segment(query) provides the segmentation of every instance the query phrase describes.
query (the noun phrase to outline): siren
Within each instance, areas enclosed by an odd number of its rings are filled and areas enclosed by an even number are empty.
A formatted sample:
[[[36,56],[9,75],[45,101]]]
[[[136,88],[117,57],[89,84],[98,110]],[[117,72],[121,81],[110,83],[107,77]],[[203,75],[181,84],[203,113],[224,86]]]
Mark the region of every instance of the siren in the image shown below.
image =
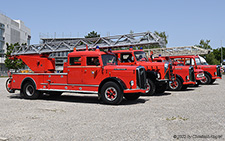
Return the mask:
[[[96,51],[100,51],[99,48],[99,46],[96,46]]]
[[[143,47],[140,47],[140,50],[143,50]]]
[[[129,50],[133,50],[133,48],[134,47],[130,46]]]

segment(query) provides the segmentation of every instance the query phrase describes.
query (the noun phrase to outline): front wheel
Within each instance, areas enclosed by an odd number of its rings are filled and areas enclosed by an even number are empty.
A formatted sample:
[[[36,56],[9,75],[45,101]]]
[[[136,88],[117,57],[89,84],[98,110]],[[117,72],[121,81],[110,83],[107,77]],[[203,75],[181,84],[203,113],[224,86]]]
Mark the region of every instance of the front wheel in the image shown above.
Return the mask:
[[[22,89],[21,96],[27,99],[36,99],[40,96],[40,92],[35,89],[35,85],[31,82],[28,82],[24,84]]]
[[[164,93],[166,91],[167,87],[167,83],[166,83],[161,86],[157,86],[156,91],[155,93],[160,94]]]
[[[114,82],[108,82],[104,84],[100,91],[101,99],[104,103],[109,104],[118,104],[122,101],[123,97],[123,92],[121,88]]]
[[[147,87],[146,94],[149,95],[154,95],[155,91],[156,91],[156,87],[152,80],[148,79],[146,79],[147,83]]]
[[[180,79],[178,77],[177,79],[173,81],[169,81],[168,85],[168,89],[171,90],[179,90],[177,91],[181,90],[183,85]]]
[[[202,79],[200,80],[201,84],[210,84],[212,80],[210,76],[206,73],[204,75],[204,79]]]
[[[138,93],[125,93],[124,96],[127,100],[137,100],[140,96],[140,94]]]

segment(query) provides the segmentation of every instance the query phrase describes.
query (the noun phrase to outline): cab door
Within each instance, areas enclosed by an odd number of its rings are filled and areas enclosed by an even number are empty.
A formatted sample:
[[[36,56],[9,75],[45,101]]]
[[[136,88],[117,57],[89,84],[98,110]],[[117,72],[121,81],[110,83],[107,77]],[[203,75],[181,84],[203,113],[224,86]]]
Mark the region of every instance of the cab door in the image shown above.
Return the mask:
[[[102,71],[101,71],[102,69],[100,65],[100,58],[98,56],[94,56],[92,57],[86,57],[85,66],[83,68],[83,82],[84,84],[93,85],[99,85],[102,79]]]
[[[82,61],[83,57],[70,57],[68,61],[69,61],[68,72],[68,84],[82,84],[83,82],[83,72]]]

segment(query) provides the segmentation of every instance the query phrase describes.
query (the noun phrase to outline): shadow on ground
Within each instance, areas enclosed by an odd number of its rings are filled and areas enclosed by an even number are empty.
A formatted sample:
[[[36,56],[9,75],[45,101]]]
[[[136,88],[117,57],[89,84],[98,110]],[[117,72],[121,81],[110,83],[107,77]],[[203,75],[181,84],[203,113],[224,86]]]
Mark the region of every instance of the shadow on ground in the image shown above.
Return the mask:
[[[53,101],[66,102],[82,103],[97,104],[105,104],[103,103],[99,100],[98,99],[97,95],[84,95],[80,96],[76,95],[67,95],[65,94],[57,97],[44,95],[42,98],[36,99],[39,100]],[[140,97],[139,99],[132,101],[131,101],[124,99],[123,100],[120,104],[121,105],[127,105],[140,104],[144,103],[149,100],[148,99],[144,99]],[[19,95],[21,94],[15,94],[10,96],[9,97],[9,98],[14,99],[24,99]]]
[[[163,92],[165,93],[156,93],[152,95],[142,94],[140,95],[143,96],[147,96],[145,97],[154,96],[167,96],[172,94],[168,92]]]

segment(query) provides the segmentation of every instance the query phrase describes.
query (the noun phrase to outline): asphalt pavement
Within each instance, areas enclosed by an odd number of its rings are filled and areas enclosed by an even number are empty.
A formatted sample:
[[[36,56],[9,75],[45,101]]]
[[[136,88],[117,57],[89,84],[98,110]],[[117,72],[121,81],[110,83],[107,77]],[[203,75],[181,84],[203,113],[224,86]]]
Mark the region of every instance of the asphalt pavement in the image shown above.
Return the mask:
[[[201,85],[198,87],[190,87],[185,91],[174,91],[176,92],[166,91],[165,93],[152,96],[142,96],[136,101],[129,101],[123,100],[121,104],[114,106],[101,104],[98,100],[97,95],[89,94],[80,94],[64,93],[60,98],[53,98],[45,96],[41,99],[35,100],[27,100],[21,98],[18,91],[14,94],[9,94],[5,89],[5,84],[6,78],[0,78],[0,141],[7,140],[12,141],[17,140],[25,141],[56,140],[60,141],[65,140],[102,140],[106,141],[113,140],[194,140],[225,140],[225,79],[218,80],[212,85]]]

